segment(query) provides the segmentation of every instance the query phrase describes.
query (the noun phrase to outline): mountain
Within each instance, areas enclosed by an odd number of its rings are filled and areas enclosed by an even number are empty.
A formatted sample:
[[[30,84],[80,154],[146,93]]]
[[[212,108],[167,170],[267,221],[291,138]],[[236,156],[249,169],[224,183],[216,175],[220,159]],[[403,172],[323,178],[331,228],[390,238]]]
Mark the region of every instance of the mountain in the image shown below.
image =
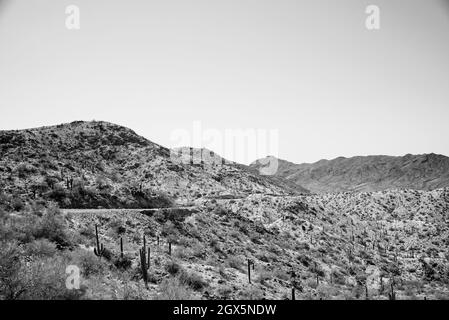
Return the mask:
[[[306,191],[294,184],[283,184],[281,180],[269,178],[259,175],[257,171],[234,163],[224,163],[219,165],[205,162],[187,161],[171,150],[143,138],[128,128],[105,122],[87,122],[77,121],[67,124],[25,130],[7,131],[0,131],[0,194],[8,207],[19,207],[23,204],[32,200],[51,200],[57,202],[62,208],[143,208],[172,206],[175,201],[180,204],[186,204],[203,197],[241,197],[249,194],[260,193],[282,195]]]
[[[75,122],[70,124],[25,130],[0,132],[0,270],[0,299],[52,300],[69,299],[172,299],[238,299],[243,300],[290,299],[293,288],[297,299],[380,299],[447,299],[449,295],[449,226],[448,222],[449,188],[426,190],[387,190],[371,192],[308,194],[292,180],[285,182],[281,175],[272,177],[260,176],[258,166],[249,167],[227,161],[205,149],[185,148],[170,150],[139,136],[130,129],[104,122]],[[390,167],[413,168],[428,177],[439,169],[444,177],[440,156],[408,156],[408,166],[398,159],[384,158]],[[312,187],[326,185],[318,174],[328,166],[345,178],[345,158],[315,163]],[[66,288],[67,265],[79,267],[81,276],[79,291]],[[279,174],[295,175],[300,166],[279,160]],[[377,171],[360,165],[364,177]],[[377,159],[371,167],[382,167]]]
[[[260,173],[258,168],[253,168],[253,167],[237,163],[224,158],[212,151],[206,148],[179,147],[171,150],[178,155],[182,162],[195,164],[204,163],[210,165],[222,165],[227,164],[240,169],[245,172],[248,172],[255,176],[263,177],[263,179],[291,194],[307,194],[311,192],[300,185],[273,175],[265,175]]]
[[[279,167],[276,176],[298,184],[315,193],[374,191],[390,189],[404,189],[431,190],[449,186],[449,158],[445,156],[433,154],[413,155],[409,154],[399,157],[381,155],[377,156],[360,156],[348,158],[341,157],[331,160],[323,160],[313,163],[296,164],[283,160],[279,160]],[[250,165],[257,170],[261,164],[257,161]]]

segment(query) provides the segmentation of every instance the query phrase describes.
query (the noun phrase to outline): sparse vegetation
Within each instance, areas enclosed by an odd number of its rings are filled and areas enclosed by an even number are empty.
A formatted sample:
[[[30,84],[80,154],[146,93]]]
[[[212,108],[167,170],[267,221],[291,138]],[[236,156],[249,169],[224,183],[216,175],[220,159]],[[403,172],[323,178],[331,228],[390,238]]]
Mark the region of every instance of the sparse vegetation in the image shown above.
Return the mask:
[[[429,192],[410,190],[287,196],[282,186],[234,166],[182,166],[169,161],[170,151],[155,145],[123,128],[101,123],[74,123],[68,128],[34,130],[30,133],[0,133],[2,153],[0,177],[0,299],[290,299],[293,288],[297,299],[440,299],[449,297],[449,264],[447,213],[449,206],[449,188]],[[65,286],[67,265],[79,266],[81,274],[81,290],[67,290]],[[23,159],[15,154],[19,146],[35,156]],[[62,142],[59,147],[53,147],[49,134],[55,134]],[[25,142],[29,140],[51,151],[44,153]],[[62,210],[58,207],[80,209],[75,211]],[[20,143],[15,141],[22,135],[27,137]],[[111,209],[136,208],[132,210],[115,210]],[[71,150],[68,145],[80,146]]]

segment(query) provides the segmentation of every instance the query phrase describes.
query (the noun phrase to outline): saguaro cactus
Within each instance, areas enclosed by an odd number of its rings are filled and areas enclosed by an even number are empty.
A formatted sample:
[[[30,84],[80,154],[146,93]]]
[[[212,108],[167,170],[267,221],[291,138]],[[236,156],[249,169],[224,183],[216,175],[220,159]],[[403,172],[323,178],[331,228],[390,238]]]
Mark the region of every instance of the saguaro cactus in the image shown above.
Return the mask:
[[[150,264],[151,250],[149,246],[147,250],[146,242],[146,238],[144,233],[143,238],[143,245],[142,249],[139,250],[141,257],[143,256],[146,270],[149,270],[150,266]]]
[[[381,294],[385,291],[384,290],[383,276],[381,273],[380,278],[380,292]]]
[[[123,239],[121,236],[120,241],[120,249],[121,255],[120,255],[123,260],[124,255],[123,250]]]
[[[172,245],[170,241],[169,243],[168,253],[171,257],[172,248]]]
[[[365,294],[366,300],[369,300],[369,295],[367,283],[365,283]]]
[[[317,262],[315,262],[314,265],[315,266],[314,270],[316,274],[316,283],[318,287],[319,284],[319,275]]]
[[[104,245],[102,244],[100,244],[99,238],[97,225],[95,225],[96,239],[96,248],[94,248],[94,254],[100,258],[100,260],[102,255],[103,257],[105,250]]]
[[[292,288],[292,293],[291,291],[292,299],[290,299],[294,301],[295,299],[295,288]]]
[[[148,276],[146,260],[146,251],[142,248],[143,249],[139,249],[140,256],[141,268],[143,279],[145,283],[146,288],[148,288]]]
[[[396,294],[394,290],[394,285],[392,281],[390,285],[391,287],[391,292],[387,295],[389,296],[389,300],[396,300]]]
[[[251,285],[251,263],[249,258],[247,262],[248,263],[248,267],[247,265],[248,271],[248,280]]]
[[[250,259],[249,258],[247,262],[248,264],[248,280],[251,285],[251,267],[252,265],[252,270],[254,270],[255,263]]]

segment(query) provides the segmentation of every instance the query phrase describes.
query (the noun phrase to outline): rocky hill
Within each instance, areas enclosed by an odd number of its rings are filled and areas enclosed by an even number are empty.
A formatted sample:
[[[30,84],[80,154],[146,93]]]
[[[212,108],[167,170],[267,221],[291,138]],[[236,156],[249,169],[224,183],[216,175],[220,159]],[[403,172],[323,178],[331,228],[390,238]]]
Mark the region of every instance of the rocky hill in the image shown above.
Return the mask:
[[[279,167],[276,176],[298,184],[315,193],[374,191],[384,190],[393,188],[404,189],[431,190],[449,186],[449,157],[434,154],[412,155],[408,154],[402,157],[384,156],[373,156],[345,158],[341,157],[331,160],[323,160],[310,164],[296,164],[283,160],[279,160]],[[251,166],[255,168],[260,167],[257,160]]]
[[[234,163],[214,164],[177,158],[176,153],[135,134],[132,130],[105,122],[74,122],[69,124],[18,131],[0,131],[0,191],[3,195],[3,202],[8,202],[8,207],[20,207],[22,203],[40,199],[56,201],[62,208],[141,208],[171,206],[175,200],[182,205],[203,197],[240,197],[251,193],[278,194],[289,194],[305,190],[293,184],[283,185],[282,181],[261,176],[256,171]]]

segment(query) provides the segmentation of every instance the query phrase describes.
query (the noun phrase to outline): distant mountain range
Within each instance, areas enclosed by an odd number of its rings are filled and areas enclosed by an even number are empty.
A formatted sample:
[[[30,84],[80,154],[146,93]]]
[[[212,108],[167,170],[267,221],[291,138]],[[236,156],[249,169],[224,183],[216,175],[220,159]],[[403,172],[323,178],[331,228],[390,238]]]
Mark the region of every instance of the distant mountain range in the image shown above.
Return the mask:
[[[449,158],[445,156],[433,154],[413,155],[409,154],[399,157],[379,155],[375,156],[360,156],[348,158],[341,157],[331,160],[323,160],[313,163],[295,164],[278,158],[279,167],[275,176],[300,185],[314,193],[326,193],[364,191],[377,191],[389,189],[406,189],[431,190],[449,186]],[[249,165],[256,169],[262,165],[257,161]]]

